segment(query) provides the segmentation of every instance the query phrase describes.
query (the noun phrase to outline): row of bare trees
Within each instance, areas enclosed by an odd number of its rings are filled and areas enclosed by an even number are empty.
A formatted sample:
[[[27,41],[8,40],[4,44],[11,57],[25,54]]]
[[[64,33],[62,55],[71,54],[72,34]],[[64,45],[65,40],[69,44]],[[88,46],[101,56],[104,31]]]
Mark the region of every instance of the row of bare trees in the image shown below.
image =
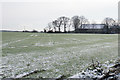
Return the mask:
[[[105,24],[104,28],[106,29],[106,33],[109,33],[109,30],[112,29],[117,31],[118,34],[120,30],[120,22],[118,21],[116,21],[112,18],[107,17],[107,18],[104,19],[102,23]]]
[[[67,29],[68,27],[68,31],[70,31],[70,27],[74,28],[75,30],[79,28],[83,29],[82,28],[84,29],[85,28],[81,25],[84,24],[90,24],[90,23],[87,18],[86,18],[83,16],[73,16],[71,19],[67,17],[63,16],[61,17],[60,17],[57,19],[47,24],[49,25],[45,28],[44,27],[44,32],[61,32],[61,28],[63,28],[64,32],[67,32],[66,28]],[[105,25],[107,29],[111,27],[112,26],[117,25],[115,26],[119,26],[119,23],[112,18],[106,17],[108,18],[105,18],[101,24],[105,24]]]

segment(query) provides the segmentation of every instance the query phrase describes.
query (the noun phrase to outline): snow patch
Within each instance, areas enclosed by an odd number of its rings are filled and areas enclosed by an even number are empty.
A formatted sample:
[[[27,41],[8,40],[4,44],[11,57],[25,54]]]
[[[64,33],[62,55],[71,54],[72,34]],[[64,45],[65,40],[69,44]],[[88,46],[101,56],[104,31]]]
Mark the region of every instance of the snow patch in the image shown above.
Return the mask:
[[[33,34],[29,35],[32,37],[34,36],[37,37],[39,35]]]

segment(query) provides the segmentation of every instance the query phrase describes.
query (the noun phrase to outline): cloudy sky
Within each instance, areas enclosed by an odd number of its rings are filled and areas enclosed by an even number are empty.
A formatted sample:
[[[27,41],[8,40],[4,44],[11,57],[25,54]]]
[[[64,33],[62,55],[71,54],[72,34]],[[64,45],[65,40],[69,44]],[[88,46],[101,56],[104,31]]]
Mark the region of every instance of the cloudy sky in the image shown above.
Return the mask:
[[[0,13],[2,17],[1,17],[0,21],[2,21],[2,29],[7,30],[23,30],[25,25],[25,29],[30,30],[36,29],[37,30],[43,30],[43,28],[47,26],[48,23],[52,21],[61,16],[66,16],[71,18],[72,16],[77,15],[81,16],[82,15],[86,17],[90,22],[94,22],[99,23],[106,17],[111,17],[115,19],[117,19],[118,15],[118,1],[120,0],[5,0],[0,3],[0,9],[1,9]]]

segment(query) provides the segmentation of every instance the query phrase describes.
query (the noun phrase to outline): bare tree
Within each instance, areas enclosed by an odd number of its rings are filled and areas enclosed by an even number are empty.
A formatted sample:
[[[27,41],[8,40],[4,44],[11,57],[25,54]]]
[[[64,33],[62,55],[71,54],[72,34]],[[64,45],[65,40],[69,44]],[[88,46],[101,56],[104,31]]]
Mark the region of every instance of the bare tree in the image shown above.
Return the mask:
[[[64,32],[66,32],[67,25],[69,25],[69,23],[70,19],[68,17],[64,17],[63,22],[64,28]]]
[[[45,27],[44,30],[45,34],[47,31]]]
[[[115,25],[115,20],[112,18],[110,18],[108,17],[104,19],[102,23],[105,24],[105,28],[107,33],[108,33],[109,29],[111,26]]]
[[[63,16],[58,18],[59,24],[59,29],[62,24],[64,27],[64,32],[66,32],[66,26],[68,23],[70,19],[67,17]]]
[[[103,21],[103,25],[104,24],[109,28],[114,25],[115,25],[115,20],[112,18],[107,17],[107,19],[106,17]]]
[[[53,26],[53,27],[56,33],[56,29],[58,26],[58,21],[56,20],[52,22]]]
[[[49,22],[48,25],[48,31],[53,31],[53,29],[52,26],[53,28],[52,22]]]
[[[61,31],[62,20],[60,16],[57,20],[57,25],[59,26],[57,26],[60,33]]]
[[[68,24],[68,32],[70,32],[70,26],[72,25],[71,20],[70,20]]]
[[[88,19],[87,19],[83,16],[81,16],[79,17],[80,21],[80,28],[84,28],[82,26],[82,24],[86,24],[89,23]]]
[[[115,26],[116,26],[120,27],[120,21],[116,19],[115,22]]]
[[[73,16],[72,18],[72,22],[73,26],[75,29],[75,30],[79,28],[80,26],[80,28],[85,28],[85,26],[83,27],[82,24],[88,24],[89,23],[88,19],[87,19],[83,16],[78,17],[80,16]]]
[[[80,20],[79,16],[73,16],[71,20],[72,21],[72,25],[76,31],[77,28],[78,30],[78,28],[80,24]]]

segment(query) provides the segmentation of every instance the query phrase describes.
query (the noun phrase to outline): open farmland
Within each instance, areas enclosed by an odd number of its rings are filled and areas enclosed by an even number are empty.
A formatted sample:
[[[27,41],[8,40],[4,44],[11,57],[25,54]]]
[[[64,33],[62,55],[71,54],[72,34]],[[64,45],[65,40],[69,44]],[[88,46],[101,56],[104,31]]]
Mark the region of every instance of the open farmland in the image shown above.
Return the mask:
[[[32,33],[12,32],[3,32],[2,35],[2,59],[2,63],[3,77],[11,78],[20,77],[20,76],[31,72],[32,71],[39,70],[39,72],[26,76],[24,77],[33,78],[40,78],[38,77],[47,78],[55,78],[61,76],[59,75],[64,75],[67,77],[71,76],[78,73],[88,66],[92,61],[92,59],[96,61],[96,60],[101,62],[102,63],[111,59],[113,59],[117,57],[118,53],[118,35],[116,34],[58,34]]]

